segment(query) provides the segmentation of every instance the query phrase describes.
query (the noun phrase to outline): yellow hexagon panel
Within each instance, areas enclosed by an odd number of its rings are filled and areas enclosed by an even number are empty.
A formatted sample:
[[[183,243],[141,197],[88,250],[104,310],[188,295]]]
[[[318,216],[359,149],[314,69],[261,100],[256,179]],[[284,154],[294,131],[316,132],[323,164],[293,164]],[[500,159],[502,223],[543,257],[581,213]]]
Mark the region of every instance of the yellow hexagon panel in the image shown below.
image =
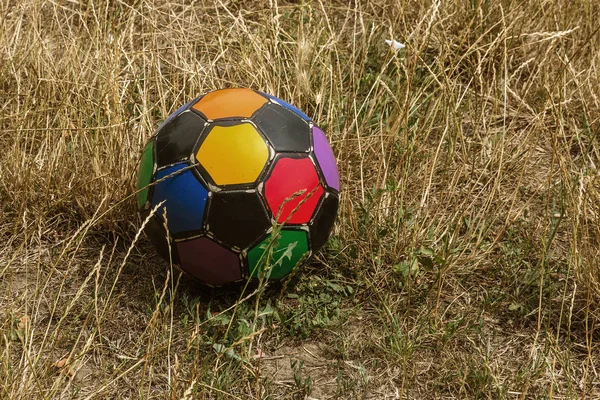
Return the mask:
[[[258,178],[268,159],[269,153],[267,144],[251,123],[241,123],[233,126],[214,126],[210,131],[197,152],[196,158],[208,173],[217,185],[228,185],[253,183]]]
[[[210,120],[239,117],[242,118],[249,118],[264,104],[269,100],[248,88],[235,88],[231,89],[216,90],[207,94],[196,103],[193,108],[200,112]]]

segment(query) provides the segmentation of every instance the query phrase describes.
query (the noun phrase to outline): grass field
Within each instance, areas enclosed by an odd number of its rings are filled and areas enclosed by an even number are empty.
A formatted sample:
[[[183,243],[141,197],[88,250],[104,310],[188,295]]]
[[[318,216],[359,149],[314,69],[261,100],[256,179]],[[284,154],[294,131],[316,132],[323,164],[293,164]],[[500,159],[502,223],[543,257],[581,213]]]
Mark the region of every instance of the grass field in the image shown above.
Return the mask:
[[[512,0],[410,1],[399,0],[311,1],[126,1],[0,0],[0,379],[0,399],[600,399],[600,3],[595,0]],[[338,219],[332,237],[314,261],[287,283],[245,292],[202,289],[159,258],[143,234],[134,199],[135,177],[142,146],[163,119],[187,100],[214,88],[247,86],[277,95],[304,110],[326,131],[337,158],[343,187]],[[393,51],[384,41],[392,38],[407,44],[405,50]]]

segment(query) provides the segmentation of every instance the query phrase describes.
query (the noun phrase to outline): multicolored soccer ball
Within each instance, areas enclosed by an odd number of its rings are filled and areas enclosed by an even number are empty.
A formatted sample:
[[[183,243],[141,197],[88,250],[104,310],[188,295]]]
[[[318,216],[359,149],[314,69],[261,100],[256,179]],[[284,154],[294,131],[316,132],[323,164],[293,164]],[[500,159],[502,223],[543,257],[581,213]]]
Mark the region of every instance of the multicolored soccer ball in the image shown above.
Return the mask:
[[[213,285],[222,285],[252,278],[280,279],[304,263],[325,244],[334,223],[338,208],[340,184],[334,155],[324,133],[301,111],[282,100],[264,93],[245,88],[212,91],[187,103],[167,118],[144,148],[139,169],[137,203],[142,217],[146,218],[154,208],[159,207],[146,225],[146,232],[158,253],[201,281]]]

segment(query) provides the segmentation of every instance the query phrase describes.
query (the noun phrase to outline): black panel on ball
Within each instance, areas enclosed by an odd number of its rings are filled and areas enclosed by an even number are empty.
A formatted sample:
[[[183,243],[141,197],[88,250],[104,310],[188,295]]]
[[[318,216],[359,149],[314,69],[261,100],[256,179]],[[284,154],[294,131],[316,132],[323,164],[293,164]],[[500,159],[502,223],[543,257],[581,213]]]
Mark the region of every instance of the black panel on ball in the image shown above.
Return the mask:
[[[182,160],[188,159],[193,152],[194,147],[204,128],[205,121],[197,114],[187,110],[171,120],[158,132],[156,142],[156,152],[158,168],[175,163]]]
[[[207,218],[208,230],[215,235],[215,238],[228,244],[242,249],[246,248],[258,239],[271,225],[271,223],[261,198],[257,193],[253,192],[250,193],[241,191],[225,191],[212,194],[210,198],[208,214]]]
[[[252,120],[266,136],[277,152],[309,152],[311,144],[311,133],[309,124],[299,116],[293,112],[279,105],[269,103],[262,108]]]
[[[146,235],[160,256],[167,261],[169,261],[169,243],[163,223],[157,215],[153,215],[145,226],[144,231]],[[176,247],[172,241],[171,244],[171,257],[174,264],[179,264],[179,260]],[[143,222],[146,219],[150,212],[146,211],[140,214]]]
[[[337,196],[331,193],[327,193],[318,207],[316,212],[310,225],[310,237],[312,250],[315,252],[321,248],[326,243],[334,224],[337,214],[339,200]]]

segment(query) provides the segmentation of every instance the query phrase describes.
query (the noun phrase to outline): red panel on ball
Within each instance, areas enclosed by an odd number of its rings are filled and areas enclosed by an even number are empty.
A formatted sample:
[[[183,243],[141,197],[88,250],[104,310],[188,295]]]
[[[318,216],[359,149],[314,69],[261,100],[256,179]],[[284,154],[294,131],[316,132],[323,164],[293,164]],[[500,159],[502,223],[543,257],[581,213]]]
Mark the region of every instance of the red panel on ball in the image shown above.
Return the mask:
[[[265,185],[265,196],[270,209],[278,223],[302,224],[309,222],[320,199],[324,192],[313,164],[309,158],[293,158],[286,157],[278,159]],[[302,194],[297,194],[302,191]]]

